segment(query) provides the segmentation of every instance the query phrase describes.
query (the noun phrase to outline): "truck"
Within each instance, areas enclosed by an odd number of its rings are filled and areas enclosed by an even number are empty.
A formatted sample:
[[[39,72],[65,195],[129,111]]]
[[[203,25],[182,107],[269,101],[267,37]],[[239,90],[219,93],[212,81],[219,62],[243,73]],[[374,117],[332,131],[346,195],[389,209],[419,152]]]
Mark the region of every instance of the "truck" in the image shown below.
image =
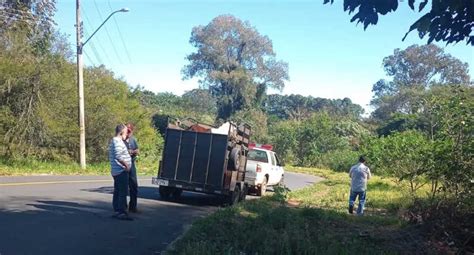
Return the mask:
[[[266,192],[267,186],[283,185],[284,181],[284,164],[273,150],[271,145],[250,144],[250,150],[248,154],[245,180],[248,185],[250,190],[257,194],[257,196],[263,196]]]
[[[244,199],[248,191],[248,186],[245,182],[245,172],[247,160],[251,129],[250,125],[227,122],[218,128],[213,126],[200,123],[190,119],[182,120],[173,119],[168,121],[168,125],[165,132],[164,147],[157,175],[152,179],[152,183],[158,186],[159,192],[162,199],[179,198],[183,191],[189,191],[216,195],[226,204],[234,204]]]

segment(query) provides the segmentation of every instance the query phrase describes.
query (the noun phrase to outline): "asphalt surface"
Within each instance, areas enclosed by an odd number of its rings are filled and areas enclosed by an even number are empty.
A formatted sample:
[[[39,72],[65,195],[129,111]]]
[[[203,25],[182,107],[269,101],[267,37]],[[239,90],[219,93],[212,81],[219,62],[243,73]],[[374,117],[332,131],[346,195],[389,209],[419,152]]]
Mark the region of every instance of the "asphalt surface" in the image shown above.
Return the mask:
[[[184,192],[182,198],[177,202],[164,201],[159,197],[156,186],[151,185],[151,177],[139,179],[139,214],[132,214],[134,221],[120,221],[111,217],[112,213],[111,203],[113,187],[112,177],[102,176],[35,176],[33,177],[0,177],[0,255],[22,254],[160,254],[174,240],[181,235],[192,222],[215,211],[219,206],[213,196]],[[285,173],[285,183],[292,190],[318,182],[320,178],[303,174]]]

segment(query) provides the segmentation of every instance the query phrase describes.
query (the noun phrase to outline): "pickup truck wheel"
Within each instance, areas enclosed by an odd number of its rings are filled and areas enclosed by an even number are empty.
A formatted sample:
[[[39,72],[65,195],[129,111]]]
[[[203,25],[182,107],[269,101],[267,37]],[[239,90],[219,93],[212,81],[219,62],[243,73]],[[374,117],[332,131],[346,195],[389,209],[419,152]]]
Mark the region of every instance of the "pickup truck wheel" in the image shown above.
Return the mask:
[[[282,175],[280,180],[278,184],[279,186],[283,187],[284,185],[284,175]]]
[[[267,186],[267,178],[265,178],[263,182],[260,186],[257,191],[257,196],[264,196],[266,192]]]
[[[238,147],[234,147],[236,148],[233,148],[230,154],[228,165],[228,168],[232,170],[239,170],[240,166],[241,157],[240,148]]]
[[[161,198],[165,200],[169,199],[172,192],[172,190],[168,187],[164,186],[160,186],[159,189],[159,193]]]

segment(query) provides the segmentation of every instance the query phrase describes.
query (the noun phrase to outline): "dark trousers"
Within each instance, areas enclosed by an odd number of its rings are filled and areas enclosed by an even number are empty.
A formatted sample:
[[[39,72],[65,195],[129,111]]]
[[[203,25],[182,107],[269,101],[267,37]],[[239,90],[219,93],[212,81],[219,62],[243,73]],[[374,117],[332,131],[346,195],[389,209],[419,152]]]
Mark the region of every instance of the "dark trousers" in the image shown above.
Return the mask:
[[[129,177],[129,173],[125,171],[116,176],[113,176],[114,180],[114,184],[113,201],[112,200],[114,211],[120,213],[124,213],[126,212],[127,204],[127,196]]]
[[[129,206],[129,210],[133,210],[137,209],[137,200],[138,188],[137,173],[136,169],[135,164],[133,161],[132,164],[131,171],[129,175],[129,180],[128,184],[129,190],[130,199]]]

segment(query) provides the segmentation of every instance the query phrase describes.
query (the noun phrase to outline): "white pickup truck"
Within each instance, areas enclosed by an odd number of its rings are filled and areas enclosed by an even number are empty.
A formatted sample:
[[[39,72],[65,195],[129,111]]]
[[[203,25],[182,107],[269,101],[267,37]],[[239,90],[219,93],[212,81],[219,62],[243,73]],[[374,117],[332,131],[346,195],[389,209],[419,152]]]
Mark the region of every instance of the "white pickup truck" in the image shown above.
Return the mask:
[[[250,189],[256,191],[257,196],[262,196],[265,194],[267,186],[277,185],[283,183],[284,176],[284,172],[283,165],[276,155],[273,151],[261,148],[255,147],[248,152],[245,179],[245,181],[248,185]]]

